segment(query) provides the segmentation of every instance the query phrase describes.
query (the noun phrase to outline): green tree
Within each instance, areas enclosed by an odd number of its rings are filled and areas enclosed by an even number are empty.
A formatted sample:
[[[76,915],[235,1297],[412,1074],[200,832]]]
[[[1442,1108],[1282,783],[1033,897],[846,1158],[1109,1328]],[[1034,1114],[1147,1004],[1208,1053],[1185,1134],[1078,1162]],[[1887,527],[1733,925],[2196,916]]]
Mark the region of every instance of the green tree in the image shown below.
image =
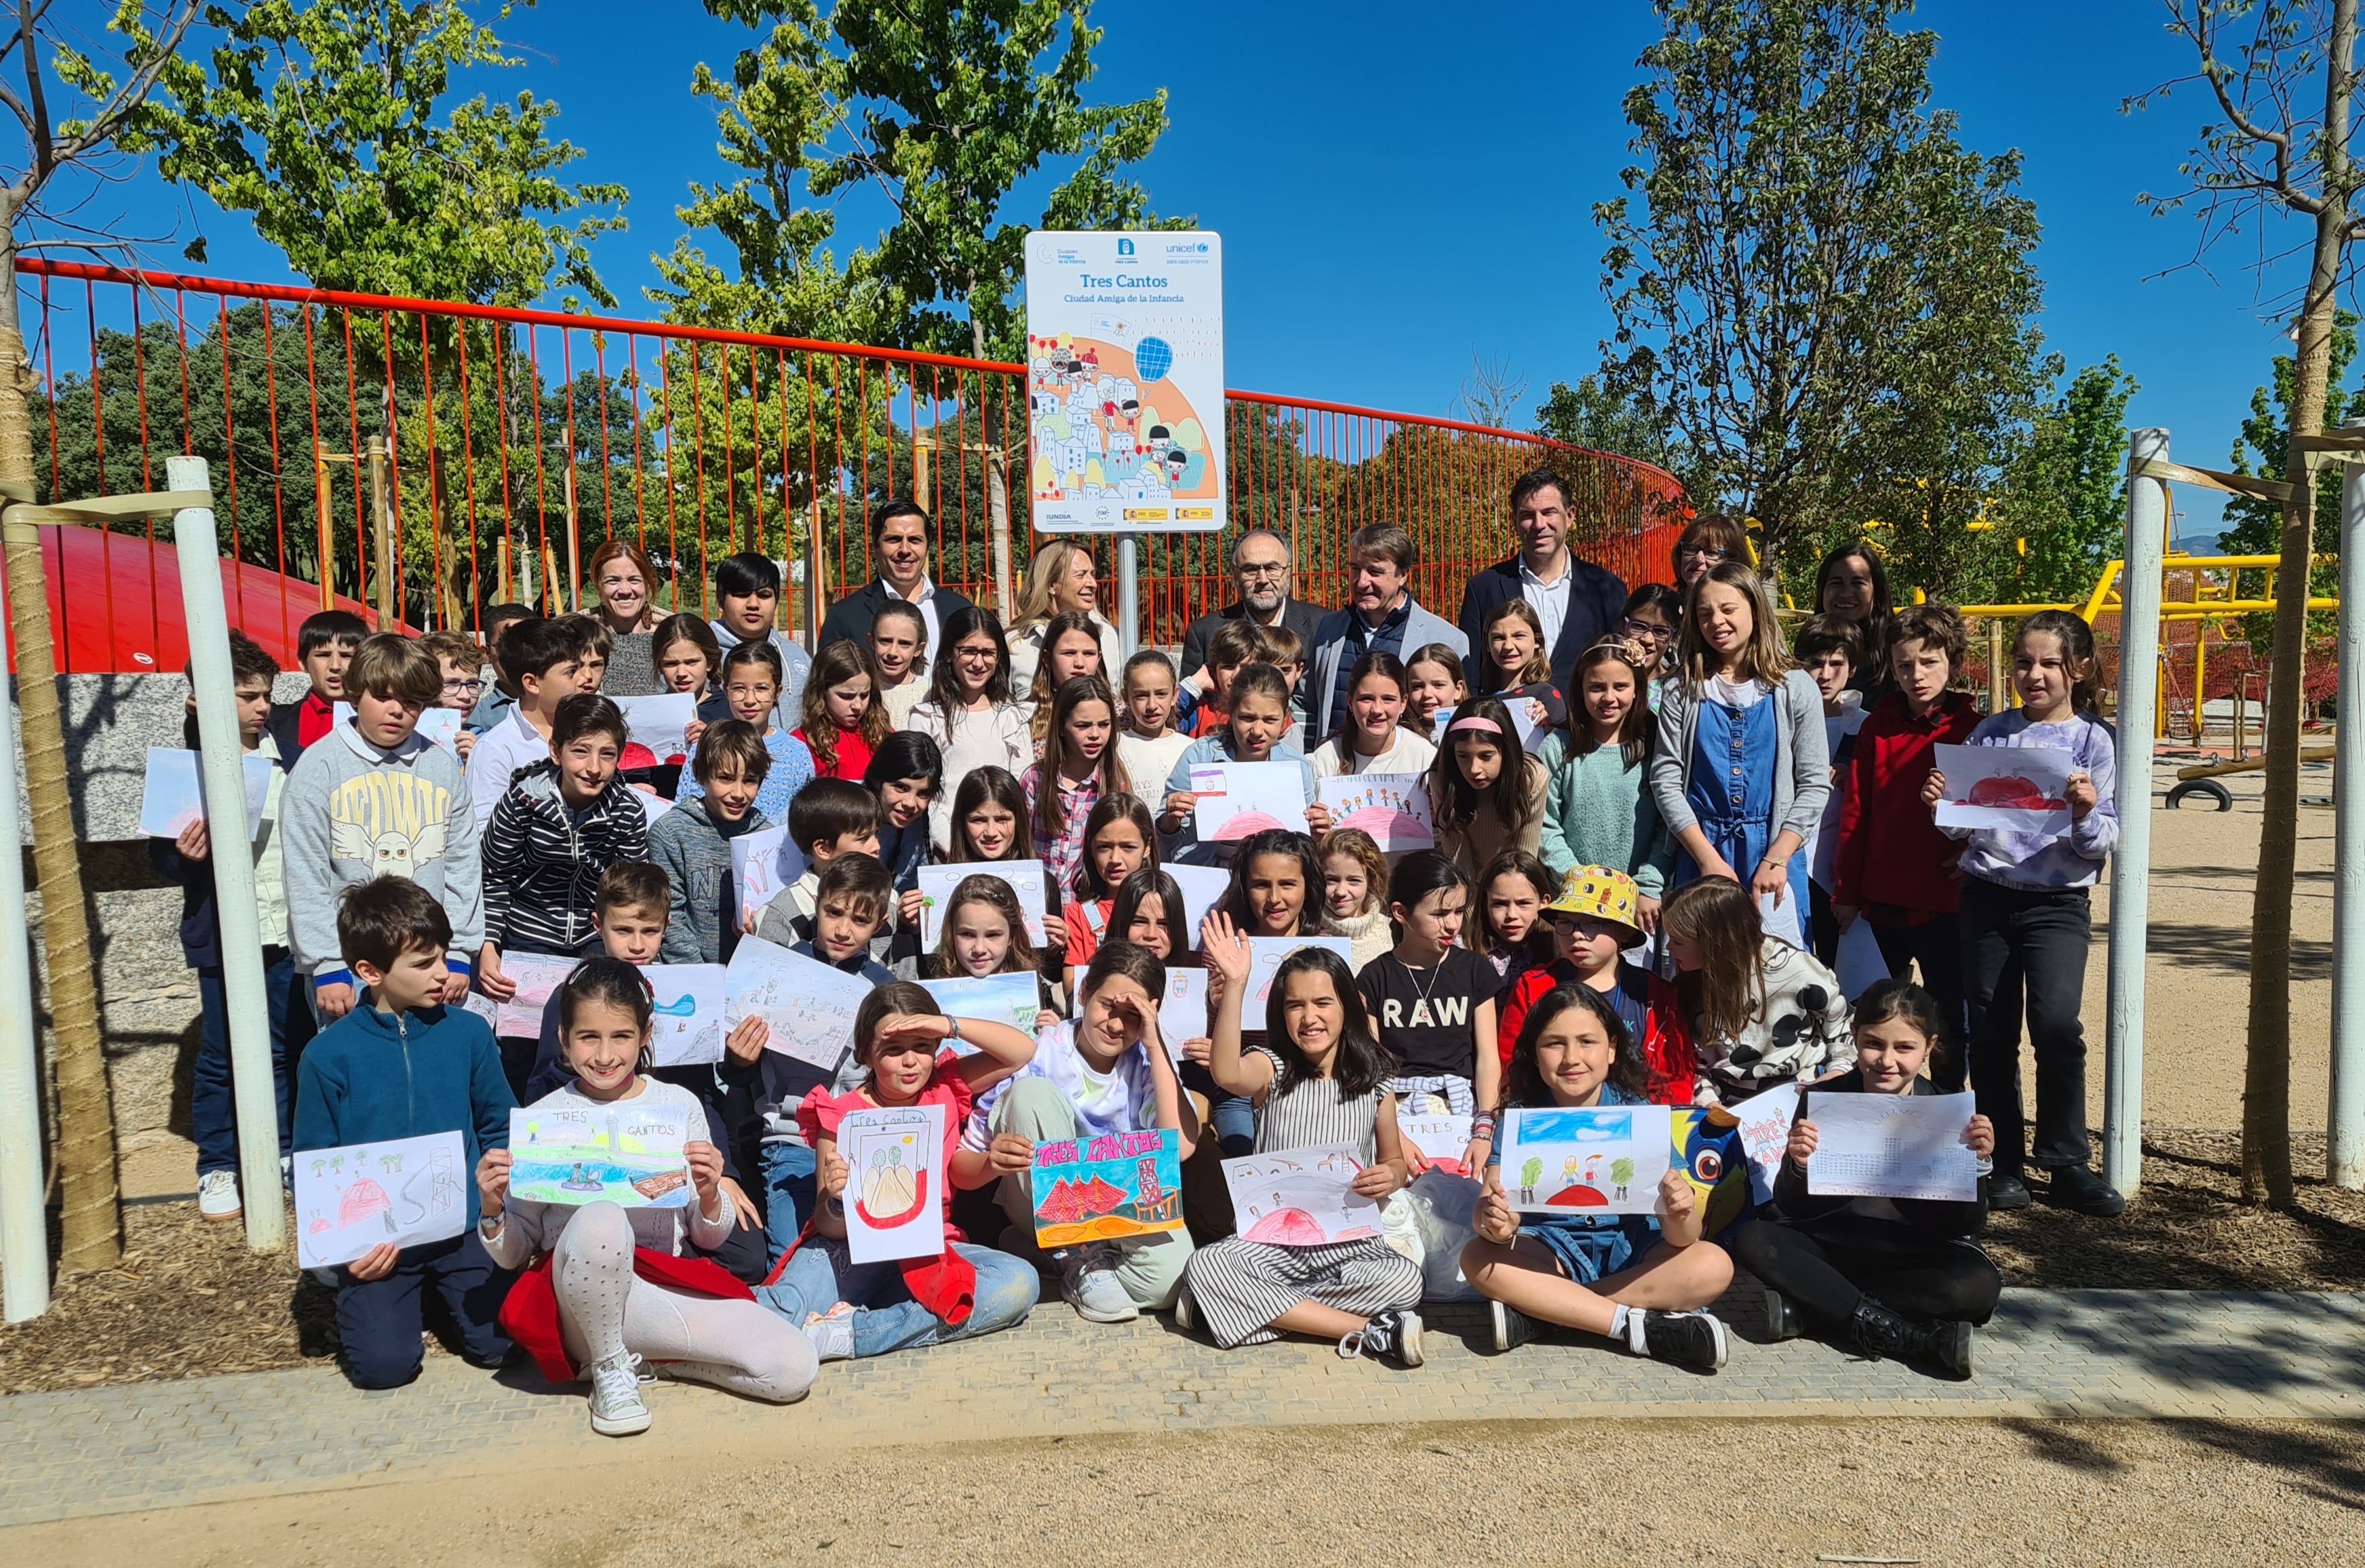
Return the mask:
[[[2276,456],[2286,441],[2298,374],[2293,355],[2282,353],[2272,359],[2270,385],[2256,387],[2230,453],[2230,471],[2246,476],[2272,474]],[[2337,310],[2327,354],[2321,430],[2330,431],[2350,419],[2365,415],[2365,386],[2345,386],[2359,353],[2358,314]],[[2283,509],[2247,497],[2229,496],[2224,508],[2221,548],[2228,554],[2277,554],[2283,527]],[[2316,472],[2315,508],[2323,515],[2337,516],[2342,469],[2335,464]],[[2319,553],[2310,575],[2310,598],[2337,594],[2337,555]],[[2245,633],[2258,648],[2271,644],[2272,615],[2245,616]],[[2244,572],[2236,574],[2242,597],[2259,598],[2266,592],[2268,573]],[[2319,616],[2315,622],[2323,629],[2330,618]]]
[[[1998,588],[1999,599],[2017,602],[2069,601],[2090,595],[2105,563],[2122,554],[2127,503],[2124,465],[2128,443],[2126,408],[2138,385],[2113,356],[2081,370],[2037,416],[2029,439],[2012,472],[1994,512],[2000,532],[2026,542],[2025,553],[2012,562],[2008,584]]]
[[[615,302],[590,263],[589,241],[623,225],[624,188],[613,184],[568,184],[559,174],[582,152],[548,134],[557,106],[523,92],[510,104],[479,95],[445,109],[457,73],[473,67],[508,68],[521,63],[475,14],[492,7],[467,0],[417,0],[409,6],[362,0],[258,0],[243,6],[209,6],[207,19],[221,35],[207,68],[184,60],[164,79],[174,106],[153,124],[165,176],[195,185],[225,210],[248,213],[258,234],[282,250],[295,271],[320,286],[441,300],[522,306],[562,286],[611,308]]]
[[[1647,398],[1615,387],[1607,374],[1583,375],[1574,386],[1564,382],[1552,382],[1545,401],[1535,409],[1532,432],[1552,440],[1644,461],[1674,471],[1682,466],[1681,440],[1659,409]]]
[[[1915,185],[1956,158],[1953,116],[1926,110],[1934,34],[1892,30],[1911,0],[1656,0],[1664,32],[1641,57],[1646,76],[1624,102],[1638,162],[1621,175],[1643,207],[1622,196],[1594,209],[1608,241],[1603,285],[1617,320],[1608,352],[1624,376],[1689,443],[1709,494],[1758,521],[1769,573],[1796,532],[1832,521],[1831,478],[1870,409],[1900,390],[1897,351],[1903,330],[1934,308],[1925,290],[1938,268],[1911,249],[1933,237],[1917,226]]]

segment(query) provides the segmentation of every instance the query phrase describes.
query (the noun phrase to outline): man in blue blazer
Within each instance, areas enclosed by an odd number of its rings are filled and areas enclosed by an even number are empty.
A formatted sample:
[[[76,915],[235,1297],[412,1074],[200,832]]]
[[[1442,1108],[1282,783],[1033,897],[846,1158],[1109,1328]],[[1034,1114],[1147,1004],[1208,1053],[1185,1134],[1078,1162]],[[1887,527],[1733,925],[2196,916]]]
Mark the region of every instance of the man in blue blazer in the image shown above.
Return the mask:
[[[1373,524],[1359,530],[1350,538],[1350,603],[1326,616],[1317,630],[1311,668],[1306,678],[1308,721],[1306,734],[1309,749],[1330,734],[1346,711],[1347,683],[1355,663],[1368,651],[1384,651],[1402,660],[1427,644],[1440,643],[1466,660],[1469,649],[1463,633],[1418,603],[1409,590],[1409,578],[1417,564],[1417,546],[1407,532],[1392,524]]]
[[[966,597],[932,582],[927,570],[932,532],[927,513],[913,500],[896,499],[881,503],[870,519],[871,554],[880,576],[832,607],[824,620],[818,644],[848,638],[867,644],[879,610],[892,599],[913,603],[920,610],[926,634],[926,653],[932,661],[936,656],[942,625],[958,610],[970,606]]]
[[[1573,521],[1566,482],[1551,469],[1536,469],[1514,480],[1509,505],[1520,548],[1514,556],[1474,574],[1466,586],[1458,624],[1467,644],[1464,668],[1474,694],[1483,692],[1484,623],[1488,613],[1511,599],[1523,597],[1535,608],[1542,625],[1555,687],[1573,702],[1575,666],[1587,646],[1620,631],[1628,588],[1615,574],[1576,556],[1566,543]]]

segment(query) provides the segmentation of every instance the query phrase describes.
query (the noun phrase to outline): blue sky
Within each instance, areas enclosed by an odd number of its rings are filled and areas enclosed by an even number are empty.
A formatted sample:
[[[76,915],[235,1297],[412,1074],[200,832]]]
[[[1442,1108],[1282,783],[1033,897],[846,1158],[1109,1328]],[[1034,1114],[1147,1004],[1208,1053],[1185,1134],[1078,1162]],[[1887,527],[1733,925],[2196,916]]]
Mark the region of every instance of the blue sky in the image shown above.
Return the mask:
[[[1530,401],[1593,367],[1609,327],[1590,205],[1617,192],[1626,138],[1619,106],[1654,25],[1641,1],[1486,5],[1451,12],[1403,3],[1101,0],[1094,19],[1108,29],[1095,94],[1111,101],[1167,88],[1172,129],[1139,172],[1160,212],[1191,214],[1226,237],[1228,382],[1235,386],[1426,413],[1447,413],[1476,353],[1530,380]],[[2235,242],[2212,259],[2214,275],[2186,268],[2197,230],[2190,218],[2149,218],[2134,201],[2139,189],[2169,190],[2203,109],[2197,92],[2127,117],[2119,104],[2186,68],[2153,0],[1995,5],[1933,0],[1916,20],[1939,33],[1934,101],[1961,114],[1963,139],[1983,153],[2020,148],[2044,230],[2045,332],[2073,369],[2115,352],[2142,385],[2130,422],[2169,426],[2179,458],[2218,466],[2279,340]],[[602,240],[596,260],[630,315],[649,313],[638,293],[682,228],[673,211],[689,180],[719,177],[711,110],[687,91],[697,61],[723,70],[751,35],[712,21],[693,0],[548,0],[507,28],[528,65],[465,90],[533,90],[560,103],[559,132],[586,150],[577,178],[621,181],[633,191],[630,231]],[[237,218],[203,212],[213,274],[283,279],[285,263]],[[192,231],[174,196],[151,177],[121,192],[135,228]],[[878,207],[857,199],[842,207],[841,233],[864,241],[878,228]],[[2214,498],[2185,489],[2182,532],[2214,532]],[[177,239],[149,264],[176,266]]]

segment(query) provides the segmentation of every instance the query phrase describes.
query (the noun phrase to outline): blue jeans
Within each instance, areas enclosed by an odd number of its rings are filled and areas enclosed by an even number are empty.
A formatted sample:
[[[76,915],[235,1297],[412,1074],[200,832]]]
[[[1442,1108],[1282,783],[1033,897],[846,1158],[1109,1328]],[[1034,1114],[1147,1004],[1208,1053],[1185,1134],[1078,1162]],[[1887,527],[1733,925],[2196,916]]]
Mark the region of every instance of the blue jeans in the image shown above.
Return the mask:
[[[771,1259],[776,1260],[794,1247],[814,1210],[817,1195],[817,1156],[812,1147],[778,1138],[760,1144],[761,1177],[766,1195],[767,1216],[766,1230]],[[826,1311],[829,1303],[815,1310]]]
[[[964,1243],[948,1244],[977,1271],[974,1305],[970,1316],[958,1326],[946,1324],[912,1299],[896,1261],[853,1265],[843,1240],[815,1237],[790,1257],[778,1282],[756,1290],[757,1302],[801,1330],[808,1313],[825,1313],[840,1300],[854,1304],[854,1356],[863,1358],[976,1337],[1022,1323],[1039,1296],[1040,1277],[1034,1266],[997,1250]]]
[[[201,1037],[192,1070],[191,1120],[200,1177],[218,1170],[236,1173],[239,1164],[225,975],[220,966],[197,969],[201,1004]],[[292,1149],[292,1057],[312,1032],[308,986],[297,988],[292,961],[284,949],[267,949],[280,954],[265,967],[264,985],[276,1103],[276,1126],[279,1154],[285,1159]]]
[[[1194,1062],[1184,1062],[1179,1078],[1183,1087],[1204,1095],[1209,1103],[1209,1117],[1224,1159],[1244,1158],[1253,1152],[1256,1111],[1250,1097],[1232,1093],[1217,1086],[1207,1068]]]
[[[381,1281],[360,1282],[341,1266],[335,1309],[349,1381],[361,1389],[398,1387],[416,1377],[423,1361],[424,1292],[431,1286],[443,1301],[460,1338],[465,1358],[478,1366],[497,1366],[509,1353],[512,1344],[498,1325],[498,1314],[515,1275],[495,1265],[473,1224],[462,1237],[401,1249],[394,1272]]]

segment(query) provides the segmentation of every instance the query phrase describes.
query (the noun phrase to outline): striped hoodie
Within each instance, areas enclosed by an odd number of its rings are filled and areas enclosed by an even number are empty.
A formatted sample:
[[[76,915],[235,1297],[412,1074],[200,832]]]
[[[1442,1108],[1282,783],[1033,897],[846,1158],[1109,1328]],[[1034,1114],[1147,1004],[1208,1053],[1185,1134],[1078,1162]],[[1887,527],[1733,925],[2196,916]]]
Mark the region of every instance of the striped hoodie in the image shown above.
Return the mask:
[[[487,937],[504,950],[572,952],[593,935],[591,920],[599,880],[609,865],[648,860],[646,814],[628,786],[617,779],[580,812],[568,807],[561,793],[555,762],[547,760],[521,768],[493,807],[482,844]]]

